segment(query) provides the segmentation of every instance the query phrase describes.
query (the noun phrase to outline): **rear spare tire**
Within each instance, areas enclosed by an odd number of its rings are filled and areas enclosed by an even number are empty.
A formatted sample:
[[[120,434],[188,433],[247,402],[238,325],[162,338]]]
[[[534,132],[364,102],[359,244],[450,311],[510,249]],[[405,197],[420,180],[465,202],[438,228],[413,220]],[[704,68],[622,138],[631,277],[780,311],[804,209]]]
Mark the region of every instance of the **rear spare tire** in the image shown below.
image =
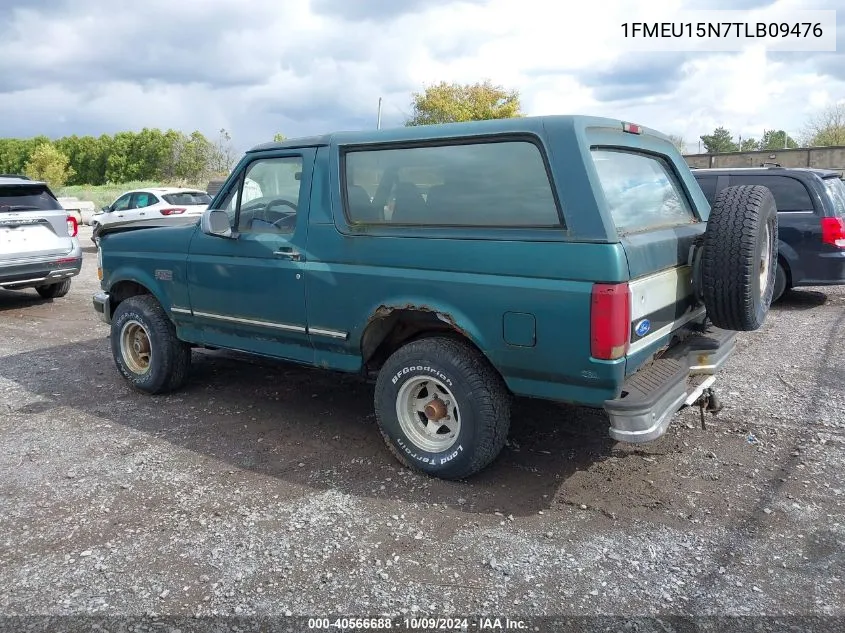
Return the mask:
[[[768,188],[756,185],[742,185],[725,188],[717,196],[712,206],[704,238],[701,264],[702,296],[710,319],[715,326],[726,330],[753,331],[762,326],[773,298],[777,262],[778,225],[775,200]]]

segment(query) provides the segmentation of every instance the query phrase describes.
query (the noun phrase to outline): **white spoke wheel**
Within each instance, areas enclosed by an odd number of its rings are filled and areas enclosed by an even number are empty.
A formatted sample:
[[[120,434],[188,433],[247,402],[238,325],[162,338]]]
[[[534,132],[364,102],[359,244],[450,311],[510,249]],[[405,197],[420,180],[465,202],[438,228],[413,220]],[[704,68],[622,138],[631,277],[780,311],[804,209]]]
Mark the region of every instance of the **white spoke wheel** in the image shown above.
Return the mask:
[[[120,352],[124,361],[134,374],[143,374],[149,371],[152,352],[149,335],[143,325],[136,320],[130,319],[123,323],[120,336]]]
[[[396,398],[396,413],[401,428],[415,446],[427,452],[438,453],[446,450],[454,445],[460,430],[460,411],[455,397],[442,381],[422,376],[405,381]]]
[[[111,320],[111,334],[110,338],[113,358],[120,372],[129,382],[132,387],[143,392],[153,394],[168,392],[180,387],[185,381],[190,367],[191,350],[189,345],[178,339],[173,323],[154,297],[150,295],[137,295],[122,301],[115,310]]]
[[[379,429],[389,448],[403,465],[445,479],[463,479],[480,471],[495,459],[506,441],[510,420],[510,394],[502,378],[478,350],[466,342],[450,338],[432,337],[411,342],[393,353],[380,370],[376,385],[374,401]]]

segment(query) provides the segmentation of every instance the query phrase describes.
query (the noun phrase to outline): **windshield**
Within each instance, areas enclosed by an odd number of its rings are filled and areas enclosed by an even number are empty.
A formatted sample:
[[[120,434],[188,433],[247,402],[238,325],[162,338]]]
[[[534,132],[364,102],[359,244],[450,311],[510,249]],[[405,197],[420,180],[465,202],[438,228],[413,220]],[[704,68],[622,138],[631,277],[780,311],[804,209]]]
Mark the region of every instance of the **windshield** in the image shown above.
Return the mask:
[[[166,194],[161,197],[169,204],[178,205],[208,205],[212,199],[207,193],[200,191],[195,191],[191,192],[182,192]]]
[[[838,176],[824,179],[825,186],[830,196],[834,206],[834,211],[837,217],[845,218],[845,184]]]
[[[0,187],[0,213],[25,210],[62,210],[63,208],[52,194],[43,186],[33,185],[35,186],[22,186]]]

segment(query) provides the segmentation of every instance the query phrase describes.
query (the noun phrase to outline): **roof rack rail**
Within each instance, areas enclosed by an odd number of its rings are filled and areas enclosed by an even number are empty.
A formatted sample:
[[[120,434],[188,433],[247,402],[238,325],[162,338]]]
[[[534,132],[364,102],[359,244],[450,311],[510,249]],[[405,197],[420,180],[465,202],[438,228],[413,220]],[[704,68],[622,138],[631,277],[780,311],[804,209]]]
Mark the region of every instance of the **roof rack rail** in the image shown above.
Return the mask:
[[[763,162],[760,167],[781,168],[783,167],[778,163],[770,162],[769,162]]]
[[[28,176],[20,174],[0,174],[0,177],[7,178],[18,178],[26,180],[32,180]]]

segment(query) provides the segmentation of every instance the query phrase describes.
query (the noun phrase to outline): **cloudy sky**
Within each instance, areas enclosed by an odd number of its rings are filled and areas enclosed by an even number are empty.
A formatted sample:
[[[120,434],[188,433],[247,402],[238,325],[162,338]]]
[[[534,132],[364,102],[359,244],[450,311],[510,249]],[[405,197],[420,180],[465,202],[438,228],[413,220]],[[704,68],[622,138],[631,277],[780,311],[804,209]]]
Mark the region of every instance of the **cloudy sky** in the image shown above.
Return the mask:
[[[97,134],[149,127],[201,130],[212,137],[222,127],[230,130],[238,150],[271,138],[277,131],[290,137],[332,131],[375,127],[378,98],[383,97],[383,126],[401,125],[410,111],[410,93],[440,80],[468,82],[486,79],[520,90],[526,114],[594,114],[626,119],[685,137],[690,150],[697,150],[699,136],[722,124],[743,137],[760,136],[766,128],[783,128],[797,136],[813,112],[845,99],[845,0],[603,0],[567,3],[551,0],[111,0],[0,0],[0,136]],[[677,52],[630,52],[620,34],[622,22],[671,19],[680,10],[742,8],[765,18],[791,8],[838,9],[838,53],[774,53],[754,48],[735,53]]]

